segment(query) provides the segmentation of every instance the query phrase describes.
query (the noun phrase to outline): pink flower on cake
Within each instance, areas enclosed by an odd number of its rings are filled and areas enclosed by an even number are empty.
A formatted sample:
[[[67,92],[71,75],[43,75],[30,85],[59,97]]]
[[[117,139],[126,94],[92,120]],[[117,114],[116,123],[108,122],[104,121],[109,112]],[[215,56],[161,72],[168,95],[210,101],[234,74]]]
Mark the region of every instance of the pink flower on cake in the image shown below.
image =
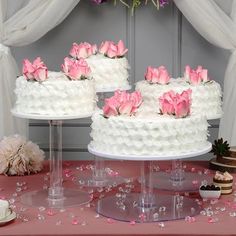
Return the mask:
[[[87,63],[84,59],[74,60],[67,57],[64,60],[64,64],[61,65],[63,72],[72,80],[79,80],[88,78],[91,72],[91,70]]]
[[[94,43],[94,45],[92,45],[86,42],[78,44],[77,43],[73,43],[72,47],[70,51],[70,54],[72,57],[77,59],[84,58],[84,59],[90,57],[92,55],[96,54],[97,52],[97,47]]]
[[[35,80],[41,82],[46,80],[48,76],[48,70],[46,66],[43,61],[42,61],[40,57],[37,57],[33,62],[32,64],[28,59],[24,59],[23,62],[23,67],[22,71],[24,76],[27,80]]]
[[[205,82],[209,81],[208,74],[208,70],[203,68],[202,66],[198,66],[195,70],[193,69],[188,65],[185,67],[185,71],[184,76],[185,80],[189,82],[193,85],[198,85]]]
[[[99,48],[99,52],[110,58],[117,58],[122,57],[126,54],[128,50],[125,46],[122,40],[120,40],[117,45],[112,41],[108,41],[102,42]]]
[[[164,66],[161,66],[157,68],[153,68],[149,66],[147,69],[145,76],[145,78],[148,82],[152,83],[156,83],[161,84],[163,85],[168,83],[170,81],[170,77],[167,70]]]
[[[117,90],[112,97],[105,100],[105,104],[103,108],[103,112],[105,117],[115,116],[120,115],[125,115],[130,116],[134,114],[142,103],[142,97],[140,92],[138,91],[136,91],[132,93],[128,93],[124,91]]]
[[[171,90],[171,91],[165,93],[159,98],[160,108],[162,114],[175,115],[176,118],[182,118],[188,116],[190,113],[191,101],[191,97],[192,91],[193,90],[189,89],[185,91],[184,90],[181,94],[175,93],[175,92]]]

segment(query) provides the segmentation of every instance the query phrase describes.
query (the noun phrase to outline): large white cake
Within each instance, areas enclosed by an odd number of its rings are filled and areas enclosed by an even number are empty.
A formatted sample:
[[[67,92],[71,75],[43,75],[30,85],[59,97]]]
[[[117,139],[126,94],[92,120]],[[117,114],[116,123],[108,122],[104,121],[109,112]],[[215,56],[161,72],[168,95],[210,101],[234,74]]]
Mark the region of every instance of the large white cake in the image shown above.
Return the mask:
[[[190,116],[185,118],[177,119],[172,116],[155,114],[146,116],[113,116],[106,118],[102,115],[102,111],[97,111],[92,117],[92,130],[91,134],[92,140],[90,145],[98,151],[114,154],[133,155],[147,155],[151,156],[156,155],[175,155],[182,154],[198,150],[207,147],[208,143],[207,140],[207,132],[208,124],[206,120],[203,116]]]
[[[147,156],[174,155],[187,153],[196,151],[208,147],[207,137],[208,131],[208,124],[206,118],[201,115],[190,115],[191,97],[191,90],[187,90],[180,94],[176,94],[172,91],[165,94],[160,100],[160,104],[162,112],[158,114],[157,106],[153,109],[152,113],[140,113],[139,110],[142,106],[143,99],[141,93],[137,91],[130,94],[125,92],[116,91],[114,96],[105,100],[105,104],[102,110],[98,110],[92,115],[91,147],[97,151],[111,154],[134,155],[140,156],[144,155]]]
[[[98,53],[98,54],[90,56],[90,57],[86,59],[87,62],[90,67],[92,72],[92,76],[95,80],[95,85],[96,91],[102,91],[111,90],[111,91],[115,90],[119,88],[127,88],[129,85],[128,79],[129,75],[128,71],[129,67],[128,61],[125,57],[119,58],[111,58],[107,57],[102,54]]]
[[[172,90],[179,93],[190,88],[192,91],[192,99],[191,114],[201,114],[205,115],[209,119],[214,119],[219,118],[222,114],[222,100],[221,102],[222,93],[220,85],[216,82],[212,80],[208,82],[197,85],[192,85],[181,78],[175,79],[171,78],[168,84],[164,84],[150,83],[145,80],[136,83],[136,90],[140,91],[143,97],[143,104],[139,111],[140,112],[148,113],[153,110],[153,107],[159,106],[158,98],[164,93],[170,90]]]
[[[16,100],[14,110],[19,113],[41,115],[58,116],[69,115],[76,116],[91,115],[94,110],[95,106],[95,94],[94,81],[90,79],[80,80],[71,80],[61,72],[48,72],[48,79],[40,82],[36,81],[28,80],[23,76],[18,77],[16,80],[16,90],[15,88]]]

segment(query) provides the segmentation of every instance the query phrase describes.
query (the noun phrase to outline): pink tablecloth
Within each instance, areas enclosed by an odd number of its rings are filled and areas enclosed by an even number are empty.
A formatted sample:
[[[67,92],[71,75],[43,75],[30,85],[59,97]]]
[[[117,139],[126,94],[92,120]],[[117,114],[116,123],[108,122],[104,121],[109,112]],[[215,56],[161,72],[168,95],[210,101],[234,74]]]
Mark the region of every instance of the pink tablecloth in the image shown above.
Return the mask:
[[[94,208],[93,204],[76,208],[69,208],[62,212],[53,209],[53,216],[48,216],[48,209],[40,212],[38,208],[28,208],[22,205],[18,202],[14,203],[17,207],[15,212],[20,212],[21,219],[17,219],[7,225],[0,227],[0,235],[71,235],[236,235],[236,217],[232,216],[236,209],[236,202],[234,202],[234,195],[232,194],[229,196],[222,196],[219,202],[205,203],[205,207],[211,206],[215,214],[212,217],[200,215],[195,217],[196,222],[189,223],[184,220],[173,221],[164,223],[164,227],[160,227],[159,223],[140,223],[132,224],[125,222],[111,221],[106,218],[97,215]],[[35,175],[20,177],[10,177],[0,176],[0,197],[9,199],[16,190],[16,183],[26,182],[27,191],[42,188],[47,181],[46,174],[48,170],[47,162],[42,173]],[[124,176],[139,176],[139,162],[107,162],[108,166],[117,171]],[[77,167],[82,165],[86,166],[88,162],[78,162],[65,162],[64,167],[75,173]],[[207,162],[187,162],[187,168],[195,167],[195,171],[202,170],[207,167]],[[79,188],[71,182],[72,176],[66,176],[64,185],[68,187]],[[170,168],[170,162],[161,162],[160,166],[163,168]],[[45,219],[38,220],[38,214],[44,215]],[[72,224],[73,219],[78,220],[78,224]],[[196,194],[190,197],[198,197]],[[209,224],[209,220],[215,222]]]

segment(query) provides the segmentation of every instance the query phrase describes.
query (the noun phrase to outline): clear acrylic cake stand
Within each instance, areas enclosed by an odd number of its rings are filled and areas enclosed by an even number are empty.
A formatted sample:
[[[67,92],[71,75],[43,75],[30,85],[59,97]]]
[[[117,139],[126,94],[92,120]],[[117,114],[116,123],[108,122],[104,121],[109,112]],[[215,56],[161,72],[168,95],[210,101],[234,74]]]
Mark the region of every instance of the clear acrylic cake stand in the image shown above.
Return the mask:
[[[102,158],[95,155],[94,158],[94,167],[92,173],[83,171],[74,179],[75,183],[81,185],[85,187],[98,188],[109,186],[118,185],[124,182],[125,180],[122,176],[111,174],[109,174],[105,167],[105,162]],[[128,86],[117,88],[119,87],[112,87],[104,89],[97,90],[99,101],[103,103],[106,97],[106,93],[114,92],[115,91],[119,89],[120,90],[130,90],[132,87],[130,85],[126,85]]]
[[[89,194],[75,189],[63,188],[62,167],[62,126],[63,120],[84,118],[92,116],[90,114],[82,116],[65,116],[57,117],[36,115],[24,114],[16,112],[13,109],[12,114],[17,117],[27,119],[48,120],[49,124],[49,135],[50,157],[50,185],[48,190],[38,190],[25,193],[26,194],[21,195],[21,203],[25,205],[37,207],[42,206],[49,208],[63,208],[68,207],[77,206],[88,203],[91,199]]]
[[[124,160],[141,161],[141,193],[128,193],[124,196],[121,197],[116,195],[100,199],[97,204],[97,212],[106,217],[121,221],[134,222],[150,222],[174,220],[182,219],[188,216],[193,216],[199,214],[201,210],[201,208],[195,200],[178,195],[156,195],[153,191],[153,176],[150,169],[152,161],[157,160],[173,160],[193,157],[207,153],[211,150],[211,142],[206,147],[201,150],[194,152],[184,154],[180,156],[145,156],[123,155],[116,155],[97,151],[96,149],[89,145],[88,148],[89,152],[95,155],[107,158],[119,160]]]
[[[172,160],[171,165],[172,163],[171,171],[169,172],[160,171],[154,172],[152,173],[153,177],[153,187],[162,190],[168,191],[189,192],[194,192],[199,190],[200,185],[202,185],[202,183],[208,183],[208,184],[212,182],[212,177],[202,172],[198,173],[193,171],[194,172],[185,171],[183,167],[183,164],[182,159],[175,159],[177,160]],[[221,118],[222,114],[219,114],[213,117],[208,117],[208,120],[212,120]]]

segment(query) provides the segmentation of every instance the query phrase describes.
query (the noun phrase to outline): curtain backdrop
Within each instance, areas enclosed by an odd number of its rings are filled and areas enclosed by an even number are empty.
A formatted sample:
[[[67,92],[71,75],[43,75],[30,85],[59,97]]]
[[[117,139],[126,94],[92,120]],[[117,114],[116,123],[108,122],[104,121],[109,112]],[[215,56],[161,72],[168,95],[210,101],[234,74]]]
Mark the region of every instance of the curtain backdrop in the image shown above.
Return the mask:
[[[10,46],[21,46],[30,44],[39,39],[52,29],[63,21],[78,3],[81,0],[22,0],[11,0],[0,0],[0,90],[1,94],[0,107],[0,138],[6,135],[17,133],[28,137],[28,122],[12,116],[11,111],[14,104],[14,96],[15,80],[17,76],[21,74],[18,70],[15,60],[12,55],[10,50]]]
[[[221,117],[219,132],[219,137],[222,137],[229,141],[230,144],[234,146],[236,145],[236,0],[232,0],[232,8],[230,16],[225,13],[214,0],[174,0],[175,4],[187,19],[200,34],[207,40],[211,43],[219,47],[230,50],[232,53],[229,59],[228,65],[225,72],[224,84],[223,103],[223,109],[224,113],[222,119]]]

